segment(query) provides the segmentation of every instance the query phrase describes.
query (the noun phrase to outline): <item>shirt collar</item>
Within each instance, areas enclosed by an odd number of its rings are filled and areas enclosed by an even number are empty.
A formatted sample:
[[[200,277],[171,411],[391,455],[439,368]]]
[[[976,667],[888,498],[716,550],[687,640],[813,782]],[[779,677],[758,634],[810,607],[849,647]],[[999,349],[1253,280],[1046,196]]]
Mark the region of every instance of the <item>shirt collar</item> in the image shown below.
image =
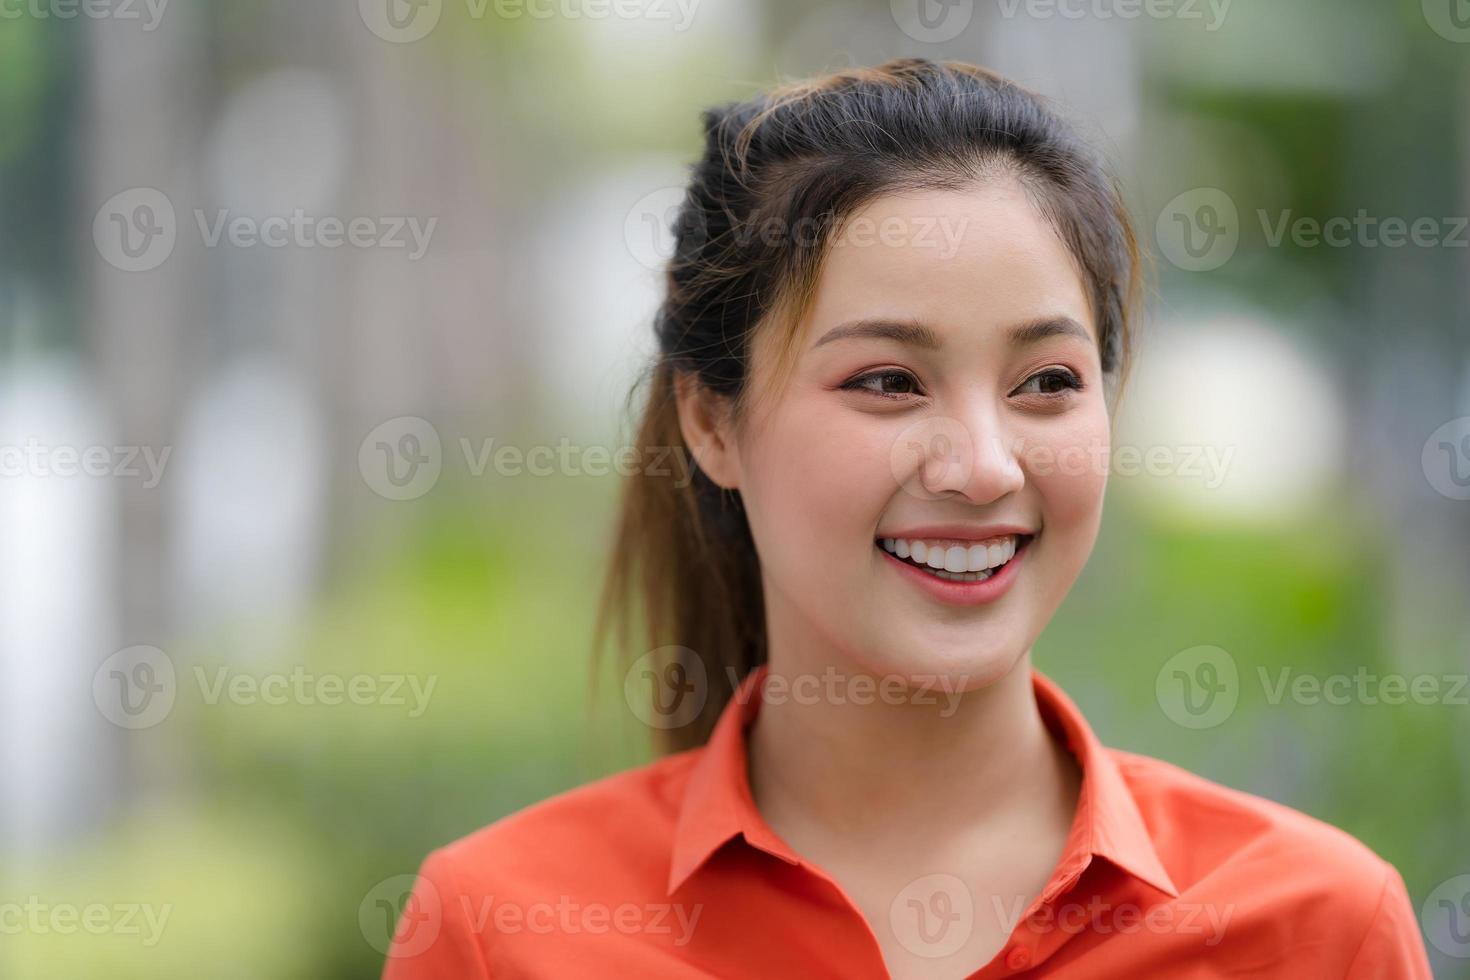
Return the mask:
[[[1053,731],[1059,733],[1079,763],[1083,776],[1076,815],[1055,874],[1042,895],[1045,901],[1071,883],[1097,855],[1172,898],[1180,894],[1162,864],[1144,820],[1112,754],[1098,740],[1079,709],[1057,684],[1032,666],[1031,675],[1033,691],[1044,720]],[[745,732],[760,708],[759,690],[768,669],[764,664],[751,671],[740,683],[690,772],[675,829],[668,886],[669,895],[688,879],[711,855],[733,837],[742,835],[748,844],[794,865],[801,860],[766,824],[756,808],[749,788]]]

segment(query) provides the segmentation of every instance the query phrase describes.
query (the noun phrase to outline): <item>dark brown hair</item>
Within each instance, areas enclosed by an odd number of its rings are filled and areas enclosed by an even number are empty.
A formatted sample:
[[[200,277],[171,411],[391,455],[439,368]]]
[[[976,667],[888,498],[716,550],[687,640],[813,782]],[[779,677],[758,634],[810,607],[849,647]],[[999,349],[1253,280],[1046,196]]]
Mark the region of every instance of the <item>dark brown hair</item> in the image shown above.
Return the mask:
[[[675,395],[676,376],[685,375],[723,398],[738,420],[750,409],[750,345],[757,326],[780,331],[777,381],[758,397],[776,389],[792,363],[798,325],[814,291],[827,247],[846,219],[879,195],[908,190],[961,189],[993,176],[1013,176],[1066,244],[1093,307],[1104,375],[1118,383],[1128,361],[1130,326],[1141,290],[1140,252],[1119,192],[1101,158],[1039,95],[977,65],[909,58],[790,83],[750,99],[703,111],[705,144],[674,222],[674,247],[654,328],[659,352],[642,380],[649,387],[635,439],[645,458],[671,451],[691,460],[692,482],[641,471],[627,479],[597,620],[598,648],[614,634],[625,665],[644,651],[662,648],[693,677],[704,677],[701,711],[685,727],[662,730],[665,751],[702,745],[739,679],[766,659],[766,636],[759,564],[739,492],[720,488],[694,465],[681,435]],[[638,645],[628,638],[641,612]]]

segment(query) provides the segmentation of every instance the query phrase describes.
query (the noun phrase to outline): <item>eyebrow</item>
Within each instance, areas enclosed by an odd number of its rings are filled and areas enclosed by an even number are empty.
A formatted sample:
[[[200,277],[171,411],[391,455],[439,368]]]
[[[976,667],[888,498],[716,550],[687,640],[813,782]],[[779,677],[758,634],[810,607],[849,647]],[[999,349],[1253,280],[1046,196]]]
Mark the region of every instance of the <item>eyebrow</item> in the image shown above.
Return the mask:
[[[888,339],[905,345],[928,350],[939,350],[943,342],[933,329],[918,321],[893,320],[881,318],[868,318],[842,324],[829,330],[813,345],[813,349],[838,340],[859,338],[868,339]],[[1091,342],[1091,333],[1073,318],[1064,316],[1044,317],[1018,324],[1007,333],[1011,346],[1028,346],[1054,336],[1072,336]]]

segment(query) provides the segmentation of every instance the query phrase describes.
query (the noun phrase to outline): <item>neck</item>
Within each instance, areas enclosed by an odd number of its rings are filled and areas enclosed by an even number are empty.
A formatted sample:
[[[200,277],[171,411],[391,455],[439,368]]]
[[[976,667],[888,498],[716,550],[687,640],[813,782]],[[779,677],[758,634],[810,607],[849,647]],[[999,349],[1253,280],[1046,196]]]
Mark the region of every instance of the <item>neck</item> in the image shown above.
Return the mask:
[[[897,692],[892,680],[861,687],[852,679],[864,673],[852,664],[787,656],[783,647],[772,644],[767,697],[748,735],[750,778],[755,803],[775,831],[790,840],[816,833],[873,836],[885,831],[947,839],[988,827],[1033,826],[1039,818],[1064,829],[1071,824],[1080,777],[1070,753],[1053,739],[1042,718],[1032,689],[1030,650],[1026,651],[1009,671],[980,688],[962,692],[938,682],[924,696],[915,685]],[[794,684],[797,677],[815,678],[805,695]]]

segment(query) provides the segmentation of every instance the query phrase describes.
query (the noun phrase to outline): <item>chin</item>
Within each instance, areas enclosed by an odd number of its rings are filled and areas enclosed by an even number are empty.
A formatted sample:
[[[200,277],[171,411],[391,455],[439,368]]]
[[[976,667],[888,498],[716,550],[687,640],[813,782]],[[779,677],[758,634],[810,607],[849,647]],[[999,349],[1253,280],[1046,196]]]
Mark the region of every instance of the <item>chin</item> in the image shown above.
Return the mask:
[[[928,630],[925,637],[893,637],[891,643],[875,649],[870,639],[858,646],[854,667],[878,677],[897,675],[915,684],[942,683],[950,691],[973,691],[989,686],[1011,672],[1029,649],[1029,644],[1019,642],[997,644],[986,642],[975,644],[976,627],[972,624],[960,629]]]

